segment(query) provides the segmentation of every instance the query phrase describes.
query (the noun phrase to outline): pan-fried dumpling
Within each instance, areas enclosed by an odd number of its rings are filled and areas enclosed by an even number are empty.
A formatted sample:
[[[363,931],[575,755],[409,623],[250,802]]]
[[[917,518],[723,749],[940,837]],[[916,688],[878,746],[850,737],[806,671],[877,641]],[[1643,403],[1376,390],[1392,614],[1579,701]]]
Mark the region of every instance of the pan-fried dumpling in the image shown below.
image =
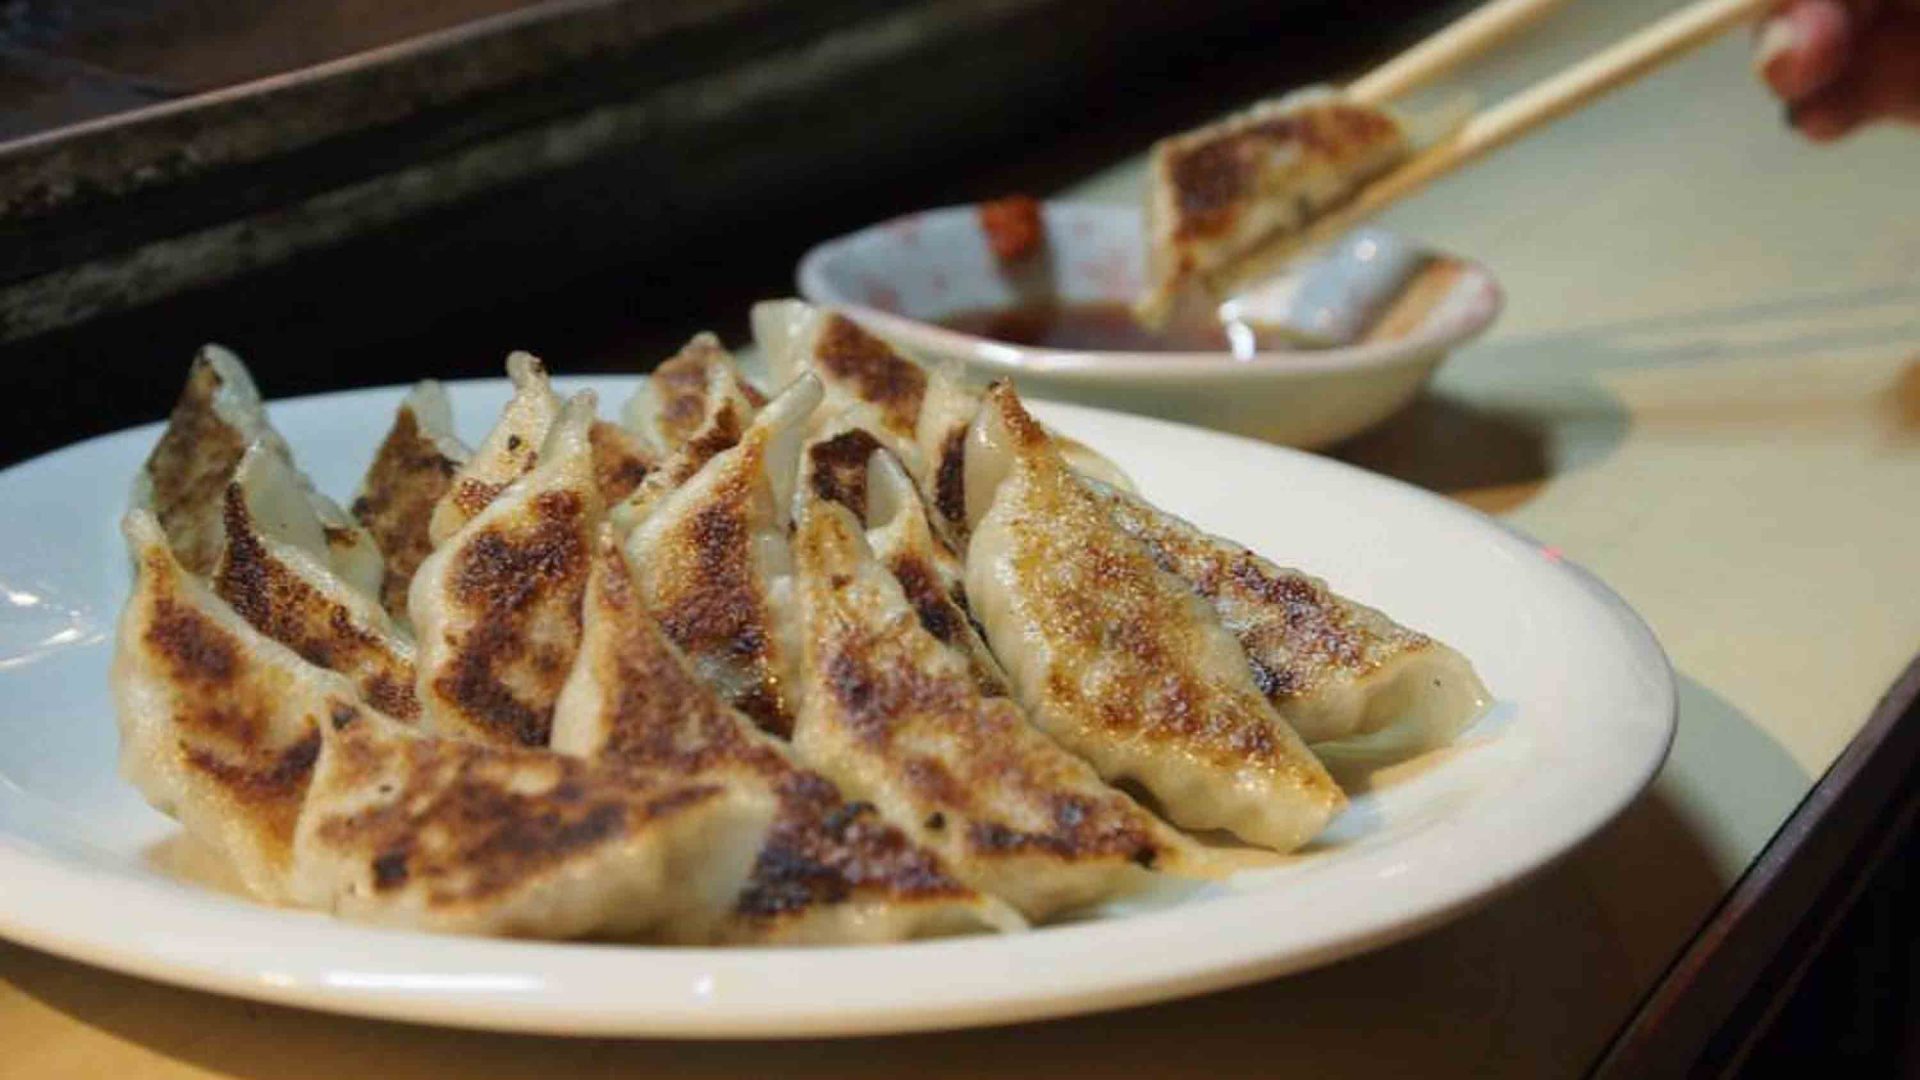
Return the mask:
[[[457,473],[472,453],[453,433],[450,403],[443,387],[434,380],[418,382],[403,400],[388,431],[364,477],[352,506],[353,515],[371,533],[384,559],[379,596],[384,607],[395,620],[406,620],[407,589],[418,567],[435,546],[428,529],[436,504],[447,494]]]
[[[439,734],[540,747],[547,741],[553,705],[573,661],[579,638],[579,606],[587,578],[589,546],[601,510],[594,474],[590,438],[596,400],[590,392],[573,396],[538,451],[538,466],[512,483],[438,548],[419,568],[410,590],[410,610],[419,641],[419,693],[426,717]]]
[[[1317,751],[1332,746],[1379,756],[1411,755],[1444,746],[1483,710],[1491,698],[1468,661],[1454,649],[1399,625],[1380,612],[1338,596],[1317,578],[1274,564],[1233,541],[1214,536],[1131,495],[1091,482],[1088,487],[1120,529],[1142,542],[1159,567],[1183,579],[1208,602],[1245,651],[1256,684],[1289,723]]]
[[[122,523],[135,564],[135,585],[120,619],[111,679],[120,729],[120,772],[156,808],[180,821],[191,833],[223,856],[250,892],[266,900],[286,900],[295,826],[321,745],[320,723],[336,701],[354,701],[354,688],[344,677],[301,662],[291,652],[258,634],[177,560],[154,514],[136,507]]]
[[[554,750],[661,770],[695,783],[715,782],[773,793],[778,806],[771,833],[728,917],[706,928],[681,927],[689,940],[825,943],[873,942],[1019,926],[1018,917],[952,877],[937,855],[914,843],[867,804],[848,803],[828,780],[794,765],[779,742],[763,734],[702,681],[645,607],[627,561],[608,528],[598,542],[584,613],[581,653],[556,710],[552,742]]]
[[[298,824],[290,892],[294,901],[363,921],[435,931],[566,938],[588,934],[673,936],[678,925],[708,926],[738,893],[767,831],[773,802],[763,794],[540,751],[416,736],[371,711],[340,707],[329,717],[326,740]]]
[[[483,509],[512,482],[535,467],[540,448],[561,410],[561,401],[552,388],[545,368],[539,359],[523,351],[509,355],[506,369],[516,391],[498,421],[476,452],[459,469],[447,491],[436,504],[429,524],[429,538],[437,548]]]
[[[805,653],[805,692],[793,742],[800,757],[858,797],[869,799],[922,843],[941,853],[965,880],[1010,902],[1033,920],[1092,905],[1148,884],[1147,869],[1178,861],[1185,845],[1181,838],[1123,794],[1104,784],[1092,768],[1028,724],[1013,701],[981,694],[963,656],[925,631],[895,579],[871,556],[857,522],[842,505],[802,494],[794,544]]]
[[[153,804],[226,859],[250,892],[264,900],[299,903],[362,919],[439,930],[560,936],[654,930],[673,920],[707,926],[739,890],[771,819],[772,801],[763,795],[538,752],[416,737],[360,701],[346,678],[310,664],[253,629],[177,563],[152,515],[136,508],[125,521],[138,577],[119,629],[113,679],[120,730],[122,772]]]
[[[712,333],[699,333],[673,357],[659,365],[622,408],[622,420],[626,427],[668,452],[674,452],[711,426],[717,414],[729,409],[737,421],[733,438],[767,399],[742,377],[732,356]]]
[[[1261,252],[1296,236],[1318,216],[1406,158],[1415,145],[1407,129],[1393,112],[1349,100],[1337,91],[1316,86],[1158,142],[1150,154],[1146,213],[1151,283],[1140,307],[1150,317],[1163,316],[1186,289],[1199,284],[1215,294],[1258,276]]]
[[[636,570],[642,599],[703,678],[766,730],[784,736],[791,728],[792,708],[783,684],[796,652],[787,638],[789,621],[780,617],[790,585],[790,556],[786,539],[791,498],[805,421],[822,397],[818,381],[805,377],[791,384],[758,415],[737,445],[709,461],[697,474],[656,501],[628,535],[627,552]]]
[[[1008,694],[1006,676],[972,623],[966,607],[963,581],[964,569],[958,558],[935,536],[917,490],[895,458],[862,428],[841,428],[808,444],[803,465],[805,495],[842,504],[867,525],[867,539],[880,563],[893,574],[925,630],[965,659],[977,687],[987,695]]]
[[[967,526],[963,487],[963,463],[967,433],[980,408],[980,395],[951,371],[926,368],[842,314],[794,300],[756,303],[752,313],[754,332],[777,382],[811,370],[826,388],[826,405],[821,414],[871,432],[900,461],[930,507],[937,535],[955,551],[964,548]],[[1083,444],[1054,437],[1069,467],[1128,490],[1132,486],[1118,466]]]
[[[960,460],[967,426],[978,407],[977,396],[945,372],[930,372],[843,314],[796,300],[756,303],[752,313],[754,332],[777,384],[811,371],[822,383],[826,404],[821,415],[872,433],[901,463],[940,513],[941,524],[965,525],[959,502]],[[953,493],[952,509],[940,498],[942,492]]]
[[[683,365],[667,375],[669,382],[659,390],[650,390],[663,375],[657,370],[625,406],[630,427],[636,413],[644,415],[655,406],[655,394],[671,395],[672,404],[661,400],[658,411],[674,410],[674,420],[669,426],[663,421],[663,438],[673,441],[672,450],[622,502],[609,505],[609,516],[623,533],[645,517],[660,500],[698,473],[710,460],[735,446],[765,400],[741,379],[733,365],[699,349],[699,337],[668,365]],[[685,386],[688,372],[697,370],[705,386],[697,396]],[[687,421],[679,411],[699,407],[699,417]]]
[[[210,574],[223,544],[222,521],[224,492],[234,469],[249,446],[264,442],[289,457],[286,445],[267,420],[259,392],[240,358],[218,345],[206,345],[198,353],[163,434],[136,479],[133,506],[151,510],[181,562],[192,574]]]
[[[1312,840],[1343,805],[1343,796],[1324,768],[1255,686],[1240,645],[1190,587],[1157,566],[1143,544],[1119,529],[1080,479],[1066,468],[1046,433],[1027,413],[1007,383],[992,387],[968,442],[965,493],[973,530],[967,557],[967,593],[974,612],[1034,722],[1089,762],[1109,781],[1133,780],[1150,792],[1168,818],[1190,829],[1227,829],[1244,840],[1285,852]]]
[[[305,496],[304,485],[284,456],[270,444],[258,443],[242,459],[224,496],[226,543],[211,579],[216,593],[257,630],[288,647],[308,661],[347,676],[369,703],[391,716],[410,721],[420,714],[415,687],[414,646],[396,631],[384,610],[373,598],[346,585],[316,553],[324,527]]]

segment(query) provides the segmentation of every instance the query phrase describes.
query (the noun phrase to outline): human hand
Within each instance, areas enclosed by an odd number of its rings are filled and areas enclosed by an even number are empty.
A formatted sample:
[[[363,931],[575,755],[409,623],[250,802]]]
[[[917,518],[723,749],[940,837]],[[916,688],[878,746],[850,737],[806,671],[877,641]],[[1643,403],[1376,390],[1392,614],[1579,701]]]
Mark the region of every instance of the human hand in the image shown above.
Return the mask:
[[[1787,106],[1788,123],[1815,142],[1830,142],[1878,119],[1891,119],[1920,124],[1920,6],[1900,0],[1784,0],[1761,29],[1756,41],[1754,66],[1763,80]]]

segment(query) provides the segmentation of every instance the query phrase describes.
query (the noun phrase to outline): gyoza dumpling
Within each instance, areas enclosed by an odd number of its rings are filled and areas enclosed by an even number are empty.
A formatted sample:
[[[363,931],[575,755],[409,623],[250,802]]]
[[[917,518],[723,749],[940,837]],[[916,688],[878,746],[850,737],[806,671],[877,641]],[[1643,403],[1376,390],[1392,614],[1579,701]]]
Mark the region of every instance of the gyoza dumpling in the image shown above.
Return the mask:
[[[411,586],[409,608],[419,641],[419,694],[426,717],[439,734],[541,747],[547,742],[553,704],[573,662],[579,639],[579,606],[587,578],[589,546],[601,509],[593,468],[590,430],[594,420],[595,397],[585,392],[572,398],[540,447],[537,467],[513,482],[422,563]]]
[[[1156,143],[1150,154],[1146,213],[1151,283],[1139,306],[1150,318],[1163,315],[1186,288],[1199,285],[1216,294],[1258,276],[1262,252],[1295,237],[1317,217],[1405,159],[1415,144],[1403,122],[1391,111],[1352,101],[1331,88],[1314,86]]]
[[[623,424],[671,454],[712,426],[717,415],[729,409],[737,422],[733,428],[733,439],[767,399],[741,376],[734,360],[715,335],[704,332],[696,335],[673,357],[659,365],[622,408]]]
[[[636,570],[642,599],[702,677],[764,729],[783,736],[791,730],[792,705],[782,683],[796,656],[780,613],[790,584],[790,556],[786,539],[791,498],[805,421],[822,397],[818,381],[805,377],[789,386],[760,413],[735,446],[709,461],[697,474],[653,503],[629,533],[625,548]]]
[[[286,900],[295,826],[322,742],[319,726],[336,702],[355,700],[354,688],[344,677],[307,664],[253,630],[177,560],[154,515],[136,507],[122,523],[135,564],[136,583],[121,616],[111,679],[120,734],[120,772],[154,807],[182,822],[188,831],[222,855],[251,893],[266,900]]]
[[[344,708],[334,711],[296,832],[290,894],[296,902],[358,920],[434,931],[564,938],[587,934],[675,936],[677,926],[709,926],[737,895],[762,843],[773,811],[772,800],[756,792],[544,752],[414,735],[369,711]]]
[[[926,510],[913,483],[894,457],[862,428],[842,428],[807,445],[803,467],[805,491],[813,498],[829,500],[844,506],[867,525],[867,539],[878,561],[893,574],[925,630],[965,658],[977,687],[986,695],[1008,694],[1006,675],[976,630],[967,611],[963,586],[964,568],[957,557],[933,534]]]
[[[1109,781],[1132,779],[1150,792],[1169,819],[1190,829],[1226,828],[1243,839],[1284,853],[1315,837],[1345,802],[1326,770],[1254,685],[1243,650],[1210,609],[1185,583],[1157,567],[1144,545],[1118,528],[1081,479],[1067,469],[1044,430],[1027,414],[1009,384],[991,387],[966,449],[966,493],[973,534],[967,556],[967,591],[972,609],[1034,722],[1089,762]]]
[[[543,753],[416,737],[359,701],[347,679],[310,664],[253,629],[177,563],[151,514],[136,508],[125,521],[138,575],[122,618],[112,677],[121,736],[121,771],[150,801],[225,858],[249,891],[262,899],[320,907],[358,918],[430,929],[556,935],[650,929],[669,919],[707,925],[737,892],[764,837],[772,806],[764,796]]]
[[[1491,697],[1467,660],[1448,646],[1399,625],[1382,613],[1338,596],[1317,578],[1276,565],[1232,541],[1212,535],[1137,498],[1091,482],[1090,490],[1121,529],[1142,542],[1159,567],[1182,578],[1206,600],[1245,650],[1255,682],[1295,731],[1318,751],[1330,746],[1382,756],[1410,755],[1446,745],[1483,710]]]
[[[538,358],[522,351],[509,355],[506,369],[516,391],[496,424],[476,452],[463,464],[434,508],[429,525],[429,538],[436,548],[485,508],[502,490],[536,465],[540,448],[561,410],[561,401],[552,388],[545,367]]]
[[[257,630],[285,645],[310,662],[346,675],[370,704],[393,717],[412,721],[421,712],[416,696],[413,644],[396,631],[382,607],[371,597],[346,585],[323,559],[323,527],[306,496],[304,482],[276,447],[259,442],[243,457],[224,496],[226,543],[212,576],[214,591]]]
[[[730,358],[705,351],[699,336],[682,354],[654,373],[625,407],[630,428],[639,413],[643,427],[652,425],[645,415],[673,413],[671,421],[662,420],[663,438],[672,442],[671,452],[622,502],[609,504],[609,515],[621,533],[649,514],[660,500],[698,473],[713,458],[735,446],[765,400],[738,376]],[[685,385],[695,372],[704,381],[698,394]],[[699,416],[689,419],[681,413],[699,408]],[[668,383],[653,389],[664,376]]]
[[[756,303],[752,312],[753,329],[776,383],[782,383],[811,371],[825,388],[826,406],[821,415],[872,433],[901,463],[940,513],[942,522],[965,525],[959,497],[960,461],[967,426],[978,407],[977,396],[948,374],[930,372],[841,313],[793,300]],[[953,495],[951,508],[940,498],[943,492]]]
[[[1028,724],[1012,700],[981,695],[964,656],[926,632],[894,577],[871,556],[857,522],[843,505],[802,494],[794,544],[805,653],[805,690],[793,742],[800,757],[856,796],[870,800],[924,844],[941,853],[960,876],[976,887],[1004,898],[1033,920],[1084,907],[1145,886],[1148,869],[1178,860],[1185,846],[1181,838],[1123,794],[1104,784],[1092,768]]]
[[[869,431],[900,461],[930,507],[937,535],[954,550],[964,549],[967,526],[963,487],[963,462],[967,432],[980,407],[980,395],[951,371],[925,368],[844,315],[795,300],[756,303],[752,313],[754,332],[776,380],[783,382],[809,370],[822,380],[827,402],[820,415]],[[1110,461],[1080,443],[1056,439],[1069,466],[1121,487],[1131,487],[1123,472]]]
[[[206,345],[198,353],[163,434],[136,479],[133,506],[152,512],[182,564],[193,574],[210,574],[223,544],[222,522],[224,493],[233,471],[248,447],[262,441],[288,456],[285,443],[268,423],[257,387],[239,358],[219,345]]]
[[[599,541],[583,616],[585,629],[579,658],[556,709],[552,746],[558,751],[661,770],[693,782],[714,782],[771,792],[778,806],[771,833],[728,917],[705,928],[682,926],[688,940],[824,943],[876,942],[1020,925],[1017,916],[953,878],[936,855],[914,843],[867,804],[848,803],[827,779],[793,765],[783,747],[730,707],[699,677],[643,605],[632,573],[609,528]]]
[[[364,477],[352,506],[353,514],[373,536],[385,560],[379,596],[387,612],[396,620],[406,620],[407,589],[418,567],[435,546],[428,529],[436,506],[451,487],[455,476],[472,453],[453,433],[450,405],[443,387],[431,379],[418,383],[403,400],[389,429]]]

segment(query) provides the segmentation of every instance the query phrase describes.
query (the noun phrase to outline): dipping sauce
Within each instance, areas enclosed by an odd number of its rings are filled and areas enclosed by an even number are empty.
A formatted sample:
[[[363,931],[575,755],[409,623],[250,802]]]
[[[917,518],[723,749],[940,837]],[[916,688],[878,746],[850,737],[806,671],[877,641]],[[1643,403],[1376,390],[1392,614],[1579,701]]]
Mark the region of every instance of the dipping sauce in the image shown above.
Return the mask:
[[[1241,326],[1234,335],[1221,323],[1171,321],[1158,331],[1139,324],[1129,303],[1117,301],[1073,303],[1041,303],[1009,308],[965,310],[937,320],[943,327],[1010,344],[1070,350],[1158,352],[1230,352],[1244,356],[1256,350],[1251,333]],[[1245,336],[1247,349],[1237,349],[1233,337]],[[1286,344],[1275,341],[1267,347],[1286,348]]]
[[[1392,341],[1413,334],[1452,293],[1465,273],[1465,265],[1454,259],[1431,256],[1373,230],[1359,230],[1328,253],[1211,309],[1180,308],[1158,330],[1141,325],[1128,301],[1036,302],[1012,307],[962,310],[936,320],[942,327],[1013,345],[1093,352],[1223,352],[1242,360],[1264,352],[1298,352],[1368,342]]]

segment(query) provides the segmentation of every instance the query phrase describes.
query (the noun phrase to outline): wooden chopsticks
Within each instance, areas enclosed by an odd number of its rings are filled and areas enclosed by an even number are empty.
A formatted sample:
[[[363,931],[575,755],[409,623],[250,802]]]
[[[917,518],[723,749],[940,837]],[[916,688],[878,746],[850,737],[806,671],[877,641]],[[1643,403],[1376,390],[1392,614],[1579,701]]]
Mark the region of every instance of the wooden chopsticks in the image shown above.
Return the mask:
[[[1357,103],[1381,106],[1437,79],[1562,6],[1567,0],[1491,0],[1346,86],[1345,96]]]
[[[1439,178],[1565,115],[1736,27],[1760,17],[1772,8],[1776,0],[1697,0],[1639,32],[1469,118],[1454,133],[1361,189],[1351,201],[1312,224],[1290,248],[1317,245],[1351,229],[1356,223]],[[1494,0],[1352,84],[1347,93],[1377,105],[1431,80],[1557,7],[1561,0]]]

